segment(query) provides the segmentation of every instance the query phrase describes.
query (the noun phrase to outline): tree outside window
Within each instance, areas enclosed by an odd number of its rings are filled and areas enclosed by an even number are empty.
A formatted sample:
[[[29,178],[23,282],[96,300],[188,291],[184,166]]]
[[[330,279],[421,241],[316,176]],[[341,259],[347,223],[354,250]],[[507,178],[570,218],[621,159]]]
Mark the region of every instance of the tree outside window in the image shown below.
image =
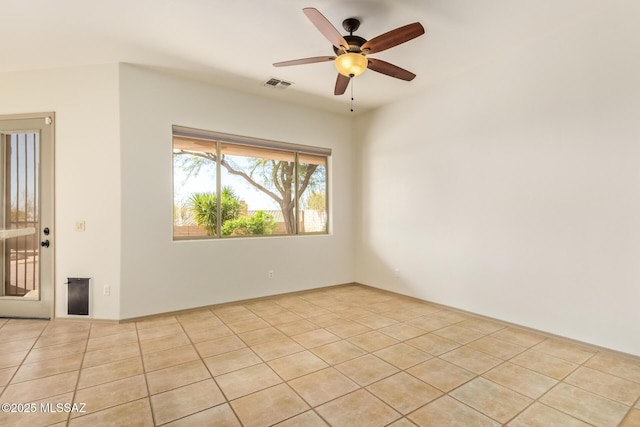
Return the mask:
[[[227,237],[277,235],[289,235],[327,232],[327,156],[290,151],[285,149],[266,148],[217,140],[204,140],[174,135],[173,149],[174,167],[174,238]],[[221,197],[218,201],[217,191],[221,191]],[[220,181],[217,186],[218,168]]]

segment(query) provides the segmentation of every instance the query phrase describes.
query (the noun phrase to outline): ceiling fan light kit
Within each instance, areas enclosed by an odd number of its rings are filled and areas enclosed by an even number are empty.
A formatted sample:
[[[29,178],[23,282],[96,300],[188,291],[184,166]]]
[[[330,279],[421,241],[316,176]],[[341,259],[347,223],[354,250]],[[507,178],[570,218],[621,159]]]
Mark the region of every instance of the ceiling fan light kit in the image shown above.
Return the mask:
[[[355,77],[360,75],[367,69],[368,61],[365,56],[359,53],[348,52],[340,55],[334,61],[337,71],[341,74],[348,77]]]
[[[352,78],[361,75],[367,68],[382,74],[410,82],[416,75],[393,64],[380,60],[366,57],[367,55],[383,51],[401,44],[420,36],[425,32],[423,26],[417,22],[400,27],[369,40],[352,34],[360,27],[360,21],[355,18],[349,18],[343,21],[343,28],[350,34],[342,36],[334,26],[315,8],[304,8],[303,12],[307,17],[333,46],[335,56],[326,56],[306,58],[275,63],[273,65],[277,67],[307,64],[321,62],[333,61],[338,72],[334,92],[335,96],[344,94]]]

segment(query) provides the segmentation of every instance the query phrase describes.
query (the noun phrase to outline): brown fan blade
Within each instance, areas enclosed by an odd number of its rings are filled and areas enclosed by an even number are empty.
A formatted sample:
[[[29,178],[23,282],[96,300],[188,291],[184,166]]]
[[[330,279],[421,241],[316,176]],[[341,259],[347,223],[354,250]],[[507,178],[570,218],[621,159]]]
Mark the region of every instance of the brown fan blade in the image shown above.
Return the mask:
[[[425,33],[423,26],[417,22],[400,27],[376,37],[368,41],[362,45],[361,49],[365,54],[370,54],[382,51],[406,42],[415,38]]]
[[[351,79],[348,77],[341,74],[338,74],[335,87],[334,94],[335,95],[340,95],[344,94],[349,84]]]
[[[336,56],[324,56],[320,57],[313,57],[301,59],[285,61],[272,64],[277,67],[299,65],[322,62],[326,62],[335,60]]]
[[[379,60],[380,59],[367,58],[369,62],[367,68],[380,73],[396,78],[404,80],[409,81],[413,80],[416,76],[416,75],[406,70],[385,61]]]
[[[308,18],[316,27],[333,45],[339,49],[348,50],[349,44],[333,25],[315,8],[304,8],[303,11]]]

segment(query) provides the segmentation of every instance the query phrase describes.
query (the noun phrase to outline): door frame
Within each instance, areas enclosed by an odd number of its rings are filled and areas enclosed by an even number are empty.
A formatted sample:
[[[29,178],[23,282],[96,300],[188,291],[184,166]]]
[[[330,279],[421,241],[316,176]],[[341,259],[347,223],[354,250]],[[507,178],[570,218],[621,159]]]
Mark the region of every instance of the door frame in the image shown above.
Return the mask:
[[[39,206],[43,206],[42,197],[43,193],[49,207],[49,211],[46,217],[42,217],[42,209],[40,213],[39,229],[37,231],[39,235],[39,241],[49,240],[50,244],[45,250],[50,252],[47,263],[42,263],[42,256],[39,256],[38,264],[39,272],[39,300],[24,300],[20,297],[1,297],[0,304],[4,301],[15,301],[21,304],[38,303],[47,305],[46,309],[42,309],[42,313],[47,312],[47,316],[39,315],[15,315],[11,311],[7,317],[42,318],[55,319],[55,313],[56,289],[55,282],[55,181],[55,127],[56,121],[55,112],[42,112],[38,113],[10,114],[0,114],[0,122],[10,121],[42,119],[44,123],[49,126],[50,133],[49,141],[40,140],[40,162],[39,185],[41,202]],[[49,172],[46,176],[41,172],[46,161]],[[48,227],[51,232],[46,237],[43,233],[44,227]],[[47,155],[43,156],[43,151],[48,151]],[[50,118],[50,123],[45,121]],[[45,148],[45,144],[50,145]],[[0,316],[4,315],[0,311]]]

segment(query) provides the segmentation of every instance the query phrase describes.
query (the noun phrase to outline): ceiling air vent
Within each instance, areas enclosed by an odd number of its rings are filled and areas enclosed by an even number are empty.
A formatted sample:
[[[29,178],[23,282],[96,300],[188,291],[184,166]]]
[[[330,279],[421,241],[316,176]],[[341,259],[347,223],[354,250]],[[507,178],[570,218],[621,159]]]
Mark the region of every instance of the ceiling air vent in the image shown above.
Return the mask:
[[[269,88],[278,89],[282,90],[287,88],[293,84],[292,82],[285,81],[277,78],[271,77],[266,81],[264,82],[264,86]]]

